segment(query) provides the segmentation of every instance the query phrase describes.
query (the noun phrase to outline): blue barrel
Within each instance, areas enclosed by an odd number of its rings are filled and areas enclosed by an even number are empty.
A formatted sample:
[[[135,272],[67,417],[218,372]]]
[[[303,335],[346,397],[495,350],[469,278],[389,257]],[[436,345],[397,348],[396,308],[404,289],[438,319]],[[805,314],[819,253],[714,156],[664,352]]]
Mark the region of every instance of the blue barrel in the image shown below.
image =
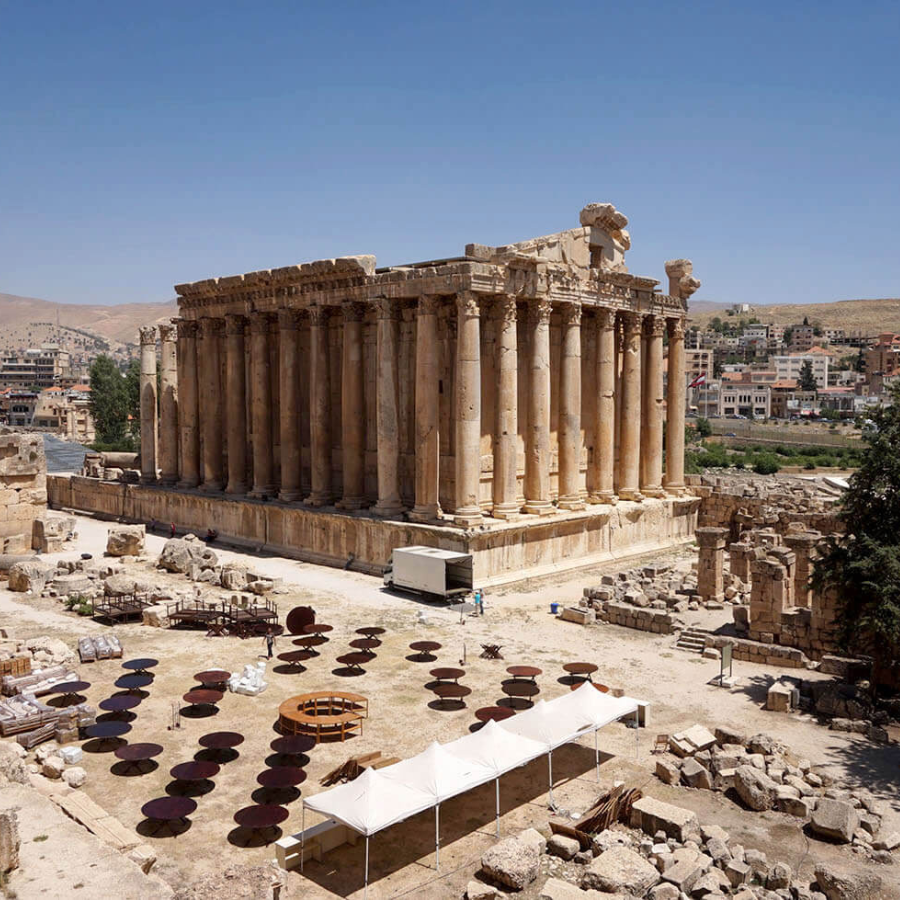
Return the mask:
[[[557,615],[559,610],[559,602],[553,602],[550,604],[551,614]]]

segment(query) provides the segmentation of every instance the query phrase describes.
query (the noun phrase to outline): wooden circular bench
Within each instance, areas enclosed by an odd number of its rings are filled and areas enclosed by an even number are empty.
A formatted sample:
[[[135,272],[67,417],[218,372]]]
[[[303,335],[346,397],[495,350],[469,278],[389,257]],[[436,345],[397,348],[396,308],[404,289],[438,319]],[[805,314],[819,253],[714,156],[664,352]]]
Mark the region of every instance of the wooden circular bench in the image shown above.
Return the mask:
[[[338,737],[342,743],[349,736],[362,732],[362,722],[368,715],[368,698],[354,693],[339,691],[320,691],[295,696],[283,701],[279,708],[279,723],[284,734],[309,734],[318,743],[325,737]]]

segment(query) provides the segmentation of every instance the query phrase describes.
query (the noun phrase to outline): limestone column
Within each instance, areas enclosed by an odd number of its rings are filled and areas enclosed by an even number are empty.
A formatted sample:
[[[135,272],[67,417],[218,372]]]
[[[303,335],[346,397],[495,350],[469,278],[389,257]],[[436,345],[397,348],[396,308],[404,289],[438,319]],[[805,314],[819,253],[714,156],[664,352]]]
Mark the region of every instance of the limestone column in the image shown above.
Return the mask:
[[[614,318],[614,370],[615,374],[614,431],[615,450],[614,459],[614,489],[617,496],[620,484],[621,468],[621,430],[622,408],[622,371],[624,352],[624,322],[622,313],[615,313]]]
[[[525,511],[532,514],[547,515],[555,513],[550,498],[550,326],[551,304],[549,300],[541,299],[531,303],[529,308],[530,342],[530,355],[529,359],[530,385],[525,473]]]
[[[496,410],[496,430],[494,442],[493,487],[493,517],[510,520],[518,519],[520,514],[517,478],[518,386],[517,309],[516,296],[504,295],[499,299],[498,308],[497,368],[498,380],[495,404]]]
[[[456,349],[455,408],[456,445],[455,450],[455,501],[454,522],[467,527],[482,523],[480,501],[481,443],[481,366],[479,301],[473,293],[465,291],[457,294],[458,333]]]
[[[592,502],[611,503],[614,497],[615,423],[615,385],[616,381],[615,362],[615,315],[612,310],[601,308],[596,311],[596,377],[597,393],[596,420],[594,425],[593,480],[595,490],[591,497]]]
[[[666,320],[659,316],[647,316],[644,321],[645,347],[645,368],[643,374],[641,449],[641,491],[645,496],[660,497],[664,494],[662,486],[663,420],[663,332]]]
[[[582,375],[581,354],[581,303],[565,303],[561,305],[562,323],[559,398],[559,473],[558,508],[576,510],[585,508],[579,484],[580,466],[583,443],[581,429]]]
[[[199,483],[199,423],[197,361],[197,321],[179,319],[177,323],[178,331],[177,352],[179,399],[179,429],[181,466],[178,487],[184,489],[195,488]]]
[[[157,330],[156,326],[140,327],[140,374],[139,378],[140,396],[140,445],[141,483],[152,484],[157,481],[157,441],[158,433],[157,390],[157,365],[156,350]]]
[[[306,501],[310,506],[319,507],[331,504],[332,498],[331,455],[329,343],[329,312],[327,307],[309,307],[310,321],[310,444],[311,466],[311,492]]]
[[[222,491],[224,484],[223,457],[224,432],[223,427],[223,396],[221,372],[221,340],[223,328],[223,319],[206,317],[201,319],[201,340],[199,345],[200,411],[202,434],[202,490],[212,492]]]
[[[342,431],[341,444],[343,479],[343,493],[337,507],[348,511],[365,507],[364,465],[365,439],[364,376],[363,361],[363,328],[364,306],[356,302],[343,304],[343,340],[341,386],[341,417]]]
[[[629,312],[623,314],[624,328],[620,420],[619,497],[626,500],[642,500],[639,490],[641,435],[641,316],[637,313]]]
[[[697,593],[702,597],[703,601],[722,601],[724,597],[724,556],[728,530],[723,528],[709,527],[700,527],[695,530],[695,535],[699,546],[698,579]]]
[[[253,486],[249,496],[255,500],[273,496],[275,491],[273,469],[272,426],[272,393],[269,368],[269,339],[270,323],[268,315],[257,313],[250,317],[250,375],[252,438],[252,462]]]
[[[164,323],[159,326],[161,345],[160,416],[159,447],[160,483],[167,486],[173,486],[178,481],[178,381],[176,340],[177,330],[175,323]]]
[[[226,493],[242,495],[247,493],[247,421],[245,343],[246,317],[239,315],[227,315],[225,328],[226,374],[225,384],[226,424],[228,456],[228,475]]]
[[[684,446],[686,387],[684,332],[685,322],[681,318],[668,319],[668,371],[666,413],[666,468],[664,484],[666,491],[672,494],[681,494],[685,491],[684,476]]]
[[[425,522],[440,518],[442,514],[439,502],[439,460],[440,450],[439,427],[439,349],[437,319],[438,298],[433,296],[422,296],[418,299],[416,333],[415,370],[415,421],[416,443],[415,466],[415,505],[409,516],[411,520]]]
[[[300,427],[300,389],[299,331],[300,311],[296,309],[283,309],[278,312],[279,334],[279,394],[280,450],[281,454],[279,499],[285,502],[292,502],[300,499],[301,459]]]
[[[784,541],[787,546],[795,555],[794,579],[794,604],[799,607],[811,607],[812,591],[810,584],[816,547],[823,536],[817,532],[800,532],[798,533],[789,533],[784,536]]]
[[[399,475],[400,431],[399,386],[399,312],[396,302],[386,297],[379,300],[376,339],[377,344],[376,363],[376,419],[378,500],[372,510],[377,516],[396,517],[403,513],[403,505],[400,498]]]

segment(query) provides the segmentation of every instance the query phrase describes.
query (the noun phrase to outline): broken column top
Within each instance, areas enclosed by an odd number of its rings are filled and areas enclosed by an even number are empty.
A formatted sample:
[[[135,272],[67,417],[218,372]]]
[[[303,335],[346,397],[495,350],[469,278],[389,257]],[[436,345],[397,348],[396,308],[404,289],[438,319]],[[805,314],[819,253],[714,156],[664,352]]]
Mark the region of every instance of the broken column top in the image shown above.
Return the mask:
[[[717,527],[699,527],[695,529],[695,536],[700,546],[715,546],[720,544],[724,546],[725,541],[729,533],[729,529]]]

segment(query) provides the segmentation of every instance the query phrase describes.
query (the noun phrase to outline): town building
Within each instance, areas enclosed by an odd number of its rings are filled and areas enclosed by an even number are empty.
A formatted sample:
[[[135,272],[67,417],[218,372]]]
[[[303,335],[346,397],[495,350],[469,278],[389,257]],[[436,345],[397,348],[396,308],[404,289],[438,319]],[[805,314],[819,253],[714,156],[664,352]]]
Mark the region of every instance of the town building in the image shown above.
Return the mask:
[[[774,364],[778,381],[798,381],[800,377],[800,372],[806,362],[810,362],[812,366],[812,371],[818,387],[825,389],[828,385],[830,354],[823,348],[812,348],[806,353],[792,353],[788,355],[777,355],[771,358],[770,362]]]
[[[12,354],[4,357],[0,363],[0,386],[7,387],[36,389],[50,387],[57,384],[69,366],[69,353],[55,344],[47,344],[38,349],[28,349],[19,354]]]
[[[900,335],[888,332],[879,334],[874,344],[865,351],[865,370],[868,375],[877,374],[890,377],[900,372]]]
[[[719,397],[719,414],[724,417],[742,416],[751,419],[766,419],[770,417],[771,407],[770,388],[766,385],[758,385],[743,383],[732,383],[723,381]]]
[[[797,353],[808,352],[819,340],[815,334],[815,327],[810,325],[801,324],[791,326],[791,331],[789,349],[791,353]]]

